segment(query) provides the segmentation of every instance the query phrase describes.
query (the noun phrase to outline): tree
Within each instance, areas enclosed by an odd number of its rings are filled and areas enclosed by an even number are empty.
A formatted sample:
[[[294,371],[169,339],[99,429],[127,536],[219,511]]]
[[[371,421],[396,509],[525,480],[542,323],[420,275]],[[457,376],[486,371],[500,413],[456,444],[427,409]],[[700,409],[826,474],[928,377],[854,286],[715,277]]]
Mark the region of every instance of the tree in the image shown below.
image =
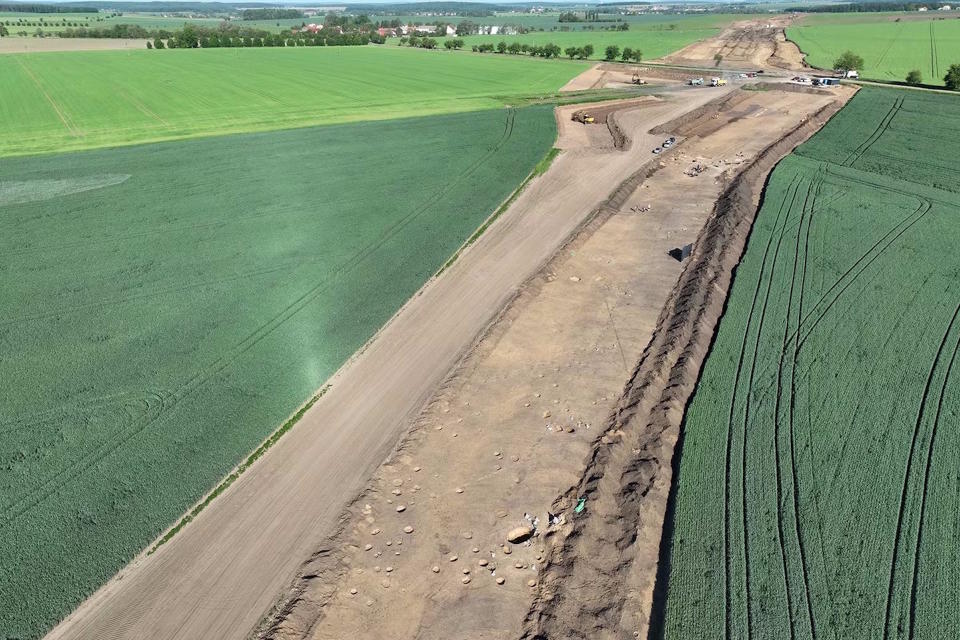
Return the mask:
[[[148,49],[153,49],[153,44],[152,42],[148,40],[146,43],[147,50]]]
[[[497,44],[496,49],[497,47],[497,52],[502,54],[507,52],[508,45],[505,41],[501,41]]]
[[[445,40],[444,43],[444,47],[449,50],[451,50],[454,48],[453,44],[453,40]]]
[[[154,48],[157,49],[164,49],[165,47],[164,41],[160,38],[156,37],[153,42]]]
[[[0,24],[0,37],[7,36],[9,35],[9,32],[6,27],[2,24]]]
[[[834,69],[842,72],[845,74],[850,71],[864,68],[864,59],[851,51],[847,50],[837,58],[834,64]]]
[[[633,49],[629,47],[625,47],[622,51],[621,58],[622,61],[627,62],[631,60],[633,55]]]
[[[617,45],[608,45],[605,50],[605,60],[609,61],[613,61],[619,56],[620,50]]]
[[[510,54],[515,55],[520,54],[521,50],[521,44],[518,42],[514,42],[509,45],[508,50]]]
[[[594,48],[592,44],[587,44],[582,48],[581,52],[582,54],[581,59],[590,58],[594,53]]]
[[[944,81],[947,88],[955,91],[960,89],[960,64],[952,64],[949,68],[947,73],[944,78]]]
[[[547,58],[556,57],[560,57],[561,50],[559,46],[553,43],[549,43],[544,45],[542,53],[543,57]]]
[[[437,40],[432,38],[426,37],[420,40],[420,47],[427,49],[435,49],[437,45]]]
[[[565,55],[567,55],[571,60],[579,55],[580,51],[580,48],[574,47],[567,47],[564,51]]]
[[[918,70],[911,70],[906,77],[906,83],[912,85],[920,85],[923,81],[921,72]]]
[[[723,57],[721,54],[717,53],[714,57],[715,66],[719,66],[723,59]]]
[[[642,61],[643,55],[642,51],[638,49],[634,49],[636,50],[633,50],[633,60],[637,62],[638,62]]]

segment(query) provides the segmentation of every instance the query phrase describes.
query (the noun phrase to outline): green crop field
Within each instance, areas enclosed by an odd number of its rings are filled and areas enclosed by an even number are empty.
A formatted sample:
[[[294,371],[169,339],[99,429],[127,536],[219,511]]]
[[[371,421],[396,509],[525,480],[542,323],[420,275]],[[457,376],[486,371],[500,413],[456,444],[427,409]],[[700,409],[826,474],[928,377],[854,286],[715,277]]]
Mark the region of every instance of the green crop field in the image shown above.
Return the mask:
[[[0,299],[0,377],[4,382],[0,413],[0,637],[34,638],[107,580],[285,420],[437,270],[548,152],[557,134],[551,106],[539,106],[211,138],[0,160],[0,247],[3,294]]]
[[[787,34],[807,56],[807,62],[816,67],[830,69],[835,59],[846,50],[851,50],[863,57],[865,65],[860,75],[866,78],[903,81],[910,70],[920,70],[925,83],[941,85],[949,65],[960,63],[960,20],[903,20],[896,22],[890,20],[876,21],[868,17],[861,23],[845,20],[840,23],[827,23],[787,28]]]
[[[105,13],[49,14],[0,12],[0,22],[6,26],[11,36],[15,36],[24,30],[30,37],[39,30],[47,34],[58,33],[67,29],[80,27],[98,29],[103,29],[122,24],[134,24],[149,29],[161,29],[172,30],[181,28],[186,24],[209,27],[215,27],[223,21],[218,18],[192,18],[143,13],[126,13],[120,16]],[[260,28],[277,31],[276,21],[241,23],[237,24],[255,24]],[[296,21],[297,26],[302,21]]]
[[[524,96],[550,94],[587,67],[587,63],[548,61],[526,57],[480,56],[392,47],[360,46],[263,49],[228,49],[16,54],[0,56],[0,75],[4,80],[4,99],[0,101],[0,155],[49,152],[225,133],[500,108]]]
[[[669,545],[663,636],[667,638],[832,638],[857,639],[954,638],[960,628],[960,558],[955,551],[960,534],[960,477],[956,471],[960,447],[960,373],[954,368],[960,348],[960,169],[951,140],[960,138],[960,101],[948,95],[864,88],[838,116],[775,169],[734,282],[726,311],[685,419]]]

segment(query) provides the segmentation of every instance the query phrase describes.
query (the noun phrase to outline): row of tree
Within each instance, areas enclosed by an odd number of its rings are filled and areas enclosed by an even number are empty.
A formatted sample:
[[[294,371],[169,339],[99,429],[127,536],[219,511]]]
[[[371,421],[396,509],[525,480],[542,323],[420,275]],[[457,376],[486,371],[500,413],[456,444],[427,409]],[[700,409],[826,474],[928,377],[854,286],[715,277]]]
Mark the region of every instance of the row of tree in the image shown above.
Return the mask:
[[[257,20],[294,19],[303,18],[304,14],[302,10],[293,9],[271,8],[261,8],[257,9],[244,9],[241,13],[242,19],[246,21]]]
[[[94,7],[72,6],[64,6],[52,4],[24,4],[18,3],[12,4],[2,3],[0,6],[0,12],[29,13],[42,13],[47,14],[54,13],[98,13],[100,10]]]
[[[922,8],[929,10],[937,10],[946,2],[882,2],[851,2],[810,6],[801,6],[785,8],[784,12],[839,13],[856,12],[884,12],[903,11],[912,12]]]
[[[863,69],[865,63],[862,57],[849,50],[839,56],[834,62],[833,69],[846,73],[847,71]],[[960,64],[954,64],[949,67],[947,74],[943,78],[946,88],[950,90],[960,90]],[[915,86],[923,84],[923,77],[920,69],[910,70],[905,79],[906,84]]]
[[[960,90],[960,64],[952,64],[943,79],[947,89],[956,91]],[[920,70],[912,70],[907,75],[905,79],[906,84],[911,85],[919,85],[923,84],[923,77]]]
[[[311,34],[307,33],[291,34],[273,33],[268,31],[228,25],[212,29],[187,25],[182,29],[172,32],[162,30],[150,33],[147,48],[153,49],[176,48],[221,48],[307,46],[357,46],[372,43],[382,44],[385,40],[376,33],[353,32],[341,34],[337,32]]]

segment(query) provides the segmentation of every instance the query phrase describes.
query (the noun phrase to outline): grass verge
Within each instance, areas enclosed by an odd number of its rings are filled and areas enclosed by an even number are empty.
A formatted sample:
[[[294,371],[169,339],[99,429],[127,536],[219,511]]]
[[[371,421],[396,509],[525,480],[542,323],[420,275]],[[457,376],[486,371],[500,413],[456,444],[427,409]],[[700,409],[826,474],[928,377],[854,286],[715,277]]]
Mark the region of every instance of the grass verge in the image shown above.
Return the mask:
[[[532,179],[546,173],[553,161],[562,151],[554,146],[530,173],[511,195],[503,202],[497,210],[486,219],[483,223],[446,262],[437,272],[434,277],[438,277],[458,259],[462,252],[474,243],[489,227],[494,221],[502,215],[523,191]]]

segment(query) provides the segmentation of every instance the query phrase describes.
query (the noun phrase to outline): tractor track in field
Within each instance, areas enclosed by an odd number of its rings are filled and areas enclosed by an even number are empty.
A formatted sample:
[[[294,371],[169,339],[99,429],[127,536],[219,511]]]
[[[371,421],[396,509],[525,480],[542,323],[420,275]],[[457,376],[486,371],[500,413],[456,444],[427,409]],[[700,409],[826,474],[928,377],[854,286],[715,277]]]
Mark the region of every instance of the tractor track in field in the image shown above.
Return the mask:
[[[901,540],[905,534],[903,530],[906,511],[909,502],[910,484],[915,455],[918,450],[918,442],[936,370],[947,345],[948,339],[960,316],[960,303],[955,309],[949,322],[942,335],[937,351],[929,369],[917,412],[903,479],[893,549],[891,556],[885,613],[883,625],[882,638],[886,640],[891,637],[890,628],[893,623],[891,617],[898,572],[898,561],[901,551]],[[942,402],[942,392],[946,386],[946,381],[960,345],[960,341],[954,346],[938,404],[938,419],[939,417],[939,408]],[[900,637],[902,630],[902,622],[896,625],[897,630],[894,637]],[[932,441],[926,448],[928,465],[932,447]],[[912,622],[908,632],[912,639],[913,630]],[[922,510],[918,518],[922,522]],[[926,491],[925,482],[921,490]],[[913,605],[911,597],[910,607],[912,611]],[[915,565],[911,572],[917,571]]]
[[[912,569],[909,609],[909,617],[908,638],[913,639],[915,635],[916,611],[920,557],[922,546],[927,497],[929,493],[929,482],[932,465],[932,461],[947,387],[960,347],[959,339],[953,350],[940,390],[929,443],[926,452],[926,460],[921,494],[921,498],[916,537],[914,545],[914,555]],[[959,304],[956,311],[960,311]]]
[[[797,237],[788,297],[788,302],[784,330],[783,344],[780,357],[780,365],[777,375],[777,388],[775,397],[773,419],[774,467],[775,473],[776,497],[777,533],[787,604],[790,638],[796,638],[796,623],[794,618],[793,601],[790,577],[790,570],[784,541],[785,537],[781,501],[783,494],[783,483],[781,465],[780,436],[780,423],[779,416],[782,391],[782,379],[783,363],[789,331],[789,317],[792,306],[799,255],[800,238],[807,207],[807,202],[810,193],[811,185],[807,185],[807,193],[801,213],[799,225],[797,229]],[[774,276],[771,271],[771,281]]]
[[[894,102],[890,109],[868,138],[849,154],[842,164],[844,166],[852,167],[874,143],[878,141],[886,131],[893,119],[899,111],[904,101],[903,97],[898,97]]]
[[[294,316],[328,288],[334,279],[349,271],[372,255],[405,227],[436,203],[458,182],[473,173],[502,147],[511,136],[514,128],[515,110],[508,108],[502,136],[488,151],[418,207],[386,229],[377,240],[358,251],[342,265],[250,333],[246,338],[208,365],[198,370],[176,389],[159,391],[162,408],[143,422],[135,421],[108,440],[70,464],[50,475],[15,501],[0,508],[0,531],[40,504],[66,482],[78,477],[91,467],[164,417],[164,411],[190,396],[215,376]],[[47,315],[59,315],[56,311]]]
[[[782,484],[780,476],[780,463],[781,457],[779,444],[780,408],[780,399],[782,392],[782,376],[783,364],[790,341],[790,318],[794,303],[794,294],[797,277],[797,267],[801,257],[801,237],[803,233],[803,224],[806,220],[806,234],[803,246],[803,265],[800,272],[801,280],[798,299],[798,321],[802,314],[802,301],[805,282],[810,230],[816,210],[816,199],[822,184],[822,176],[817,179],[808,189],[801,212],[800,226],[797,230],[797,239],[794,252],[794,265],[790,285],[783,341],[780,358],[780,370],[777,376],[777,391],[774,413],[774,436],[778,497],[777,512],[781,539],[783,535],[783,529],[780,501],[782,494]],[[813,612],[805,552],[800,531],[800,517],[798,491],[799,484],[794,443],[795,439],[793,414],[795,409],[795,384],[796,362],[799,350],[795,344],[790,361],[789,402],[787,413],[788,423],[789,461],[792,486],[790,493],[793,509],[793,532],[799,555],[803,592],[811,639],[816,640],[816,627]],[[791,638],[795,637],[795,624],[792,603],[790,603],[789,614],[791,625]],[[786,556],[782,548],[784,555],[784,568],[789,597],[789,583]]]
[[[341,266],[325,276],[310,292],[321,293],[326,290],[319,288],[358,264],[394,237],[409,224],[421,215],[430,207],[440,202],[453,186],[465,178],[470,176],[499,151],[512,135],[515,119],[515,109],[508,109],[503,133],[494,145],[483,155],[407,215],[389,226],[379,238],[350,257]],[[108,301],[97,301],[77,306],[56,308],[38,314],[13,318],[0,318],[0,326],[34,321],[63,315],[85,309],[115,306],[170,293],[205,287],[227,282],[298,268],[312,261],[301,261],[296,263],[262,268],[228,277],[157,289]],[[208,225],[188,225],[183,229],[201,228]]]
[[[801,179],[795,178],[787,189],[781,202],[773,229],[765,247],[750,312],[744,332],[736,372],[728,417],[725,472],[724,501],[725,609],[725,638],[733,638],[731,589],[732,561],[730,550],[731,524],[732,516],[730,512],[730,495],[734,418],[736,411],[736,403],[745,359],[750,328],[760,294],[765,267],[777,228],[781,226],[781,220],[788,200],[791,200]],[[747,548],[746,517],[746,505],[744,477],[741,477],[741,490],[743,497],[743,550],[745,567],[744,576],[744,593],[748,624],[748,638],[750,623],[749,594],[749,568]],[[743,472],[745,472],[746,417],[744,421]],[[750,382],[748,382],[745,410],[749,403]]]
[[[928,213],[932,206],[928,199],[872,183],[851,178],[844,178],[857,183],[888,190],[916,198],[921,204],[879,239],[846,270],[839,277],[820,297],[807,315],[803,316],[798,326],[790,335],[790,339],[794,339],[800,334],[798,349],[803,346],[826,315],[842,295],[861,275],[875,261],[900,237]],[[817,308],[823,303],[837,287],[841,288],[822,311],[817,312]],[[763,391],[768,394],[772,389],[772,385]],[[899,229],[903,225],[909,221],[905,228]],[[860,266],[864,259],[868,261]],[[825,171],[830,172],[829,166]],[[808,321],[813,322],[807,326]],[[859,267],[856,273],[851,275]]]
[[[930,55],[931,71],[933,78],[938,78],[940,74],[935,32],[934,23],[932,20],[929,24],[930,46]]]
[[[901,34],[906,23],[900,22],[896,32],[889,40],[886,47],[883,50],[873,66],[877,68],[881,67],[884,60]]]
[[[19,56],[15,58],[20,67],[29,77],[33,83],[42,94],[53,109],[61,122],[73,137],[80,137],[81,133],[72,119],[60,106],[46,90],[39,80]]]

